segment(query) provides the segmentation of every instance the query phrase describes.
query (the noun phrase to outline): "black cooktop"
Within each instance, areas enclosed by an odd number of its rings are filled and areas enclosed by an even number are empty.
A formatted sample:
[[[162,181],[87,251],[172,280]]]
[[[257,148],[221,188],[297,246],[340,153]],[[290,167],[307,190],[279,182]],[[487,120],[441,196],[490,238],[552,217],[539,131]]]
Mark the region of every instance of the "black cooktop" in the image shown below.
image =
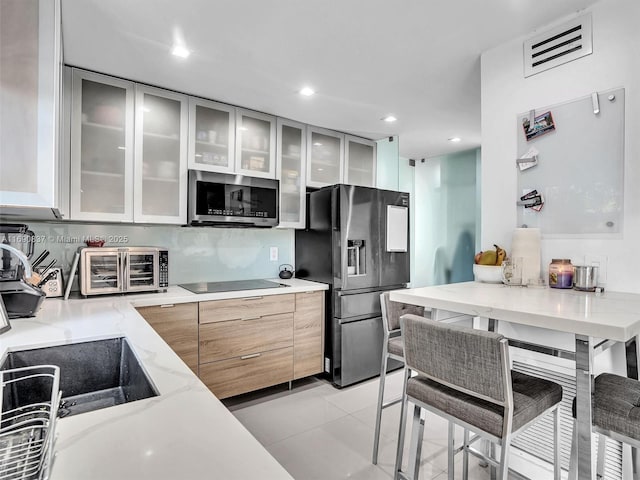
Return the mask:
[[[272,288],[289,287],[289,285],[266,280],[255,279],[253,280],[227,281],[223,282],[204,282],[184,284],[180,284],[179,286],[197,294],[222,292],[231,291],[248,290]]]

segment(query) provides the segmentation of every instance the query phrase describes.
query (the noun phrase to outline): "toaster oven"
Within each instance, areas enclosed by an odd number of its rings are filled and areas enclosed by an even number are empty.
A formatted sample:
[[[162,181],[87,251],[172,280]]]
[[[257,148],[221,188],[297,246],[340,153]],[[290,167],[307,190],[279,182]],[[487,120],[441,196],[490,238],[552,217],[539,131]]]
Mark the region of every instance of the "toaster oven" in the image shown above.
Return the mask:
[[[103,294],[128,293],[150,291],[166,291],[168,284],[168,250],[156,247],[84,247],[79,250],[80,258],[79,278],[80,282],[80,291],[83,296]]]

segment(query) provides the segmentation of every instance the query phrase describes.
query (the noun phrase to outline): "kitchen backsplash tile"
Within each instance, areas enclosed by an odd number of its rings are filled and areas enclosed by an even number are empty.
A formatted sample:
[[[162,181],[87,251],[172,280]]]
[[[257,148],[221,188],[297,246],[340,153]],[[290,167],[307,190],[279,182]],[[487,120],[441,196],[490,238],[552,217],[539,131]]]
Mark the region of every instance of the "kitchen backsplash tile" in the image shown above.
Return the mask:
[[[39,223],[30,221],[29,227],[36,235],[35,256],[46,249],[51,252],[49,259],[55,258],[63,269],[66,280],[76,249],[85,245],[85,240],[98,237],[103,238],[106,246],[159,246],[169,248],[169,283],[173,284],[206,281],[236,280],[258,278],[276,278],[281,264],[294,264],[294,230],[284,229],[226,228],[127,225],[111,224]],[[278,261],[270,261],[270,247],[278,247]]]

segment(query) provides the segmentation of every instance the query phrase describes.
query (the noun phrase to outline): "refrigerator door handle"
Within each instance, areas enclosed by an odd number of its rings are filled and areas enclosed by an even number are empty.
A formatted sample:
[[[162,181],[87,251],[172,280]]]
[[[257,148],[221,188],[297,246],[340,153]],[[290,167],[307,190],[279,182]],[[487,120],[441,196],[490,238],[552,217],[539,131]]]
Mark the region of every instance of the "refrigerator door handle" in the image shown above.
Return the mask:
[[[334,187],[331,193],[332,200],[331,203],[331,221],[332,229],[336,231],[340,231],[340,203],[339,205],[340,198],[338,194],[340,189]]]

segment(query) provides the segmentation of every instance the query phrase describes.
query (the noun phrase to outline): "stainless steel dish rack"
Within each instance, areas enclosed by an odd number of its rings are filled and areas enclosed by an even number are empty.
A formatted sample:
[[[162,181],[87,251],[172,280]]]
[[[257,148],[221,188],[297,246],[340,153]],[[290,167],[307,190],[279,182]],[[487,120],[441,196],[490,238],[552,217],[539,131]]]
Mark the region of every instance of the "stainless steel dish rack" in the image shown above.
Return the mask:
[[[52,459],[56,420],[60,398],[59,386],[60,378],[60,367],[49,365],[39,365],[0,371],[0,480],[28,480],[35,479],[44,480],[48,478]]]

